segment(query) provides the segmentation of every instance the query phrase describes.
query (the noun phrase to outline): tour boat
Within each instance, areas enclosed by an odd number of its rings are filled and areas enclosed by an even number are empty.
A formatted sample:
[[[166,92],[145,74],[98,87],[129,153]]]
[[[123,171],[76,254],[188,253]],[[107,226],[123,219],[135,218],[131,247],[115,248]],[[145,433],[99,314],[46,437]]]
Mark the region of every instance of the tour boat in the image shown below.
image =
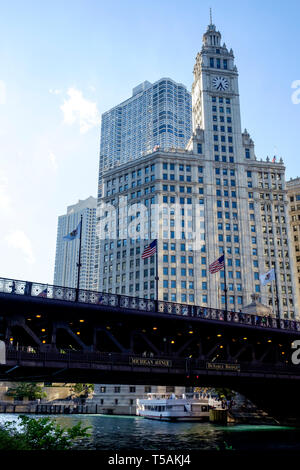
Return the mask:
[[[209,419],[209,404],[207,398],[200,398],[198,394],[194,395],[188,397],[184,394],[180,396],[161,394],[147,394],[147,398],[137,399],[136,406],[136,414],[139,416],[150,419],[154,419],[164,421],[204,421]]]

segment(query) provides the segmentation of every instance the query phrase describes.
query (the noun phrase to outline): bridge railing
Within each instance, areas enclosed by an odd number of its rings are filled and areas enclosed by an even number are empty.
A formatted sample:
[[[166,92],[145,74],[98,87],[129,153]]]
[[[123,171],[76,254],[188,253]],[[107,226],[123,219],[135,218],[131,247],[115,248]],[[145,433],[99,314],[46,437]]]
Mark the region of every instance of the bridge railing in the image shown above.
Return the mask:
[[[93,364],[98,363],[112,365],[117,364],[126,366],[130,366],[135,364],[130,360],[136,358],[141,359],[145,359],[145,367],[150,367],[146,360],[150,361],[153,357],[147,356],[143,356],[131,353],[103,352],[92,352],[68,350],[60,351],[45,351],[41,350],[37,347],[33,348],[31,347],[21,346],[15,347],[10,345],[7,349],[7,359],[19,361],[20,360],[31,360],[37,362],[43,361],[52,362],[66,362],[70,363],[89,362]],[[169,361],[169,367],[176,368],[183,368],[188,360],[184,357],[164,356],[159,357],[165,361]],[[201,361],[197,360],[197,363],[204,365],[206,361]],[[161,366],[168,368],[168,364],[165,362],[166,366]]]
[[[215,309],[203,306],[199,306],[154,300],[109,293],[103,293],[99,292],[51,285],[19,280],[0,278],[0,292],[10,294],[73,302],[122,308],[127,309],[162,313],[176,315],[201,318],[209,320],[247,325],[256,327],[273,328],[278,328],[286,330],[300,331],[300,323],[294,320],[280,319],[270,316],[269,317],[230,311],[226,314],[224,310]]]
[[[17,347],[9,346],[7,349],[7,359],[20,364],[23,360],[27,363],[33,361],[37,365],[42,362],[44,367],[48,362],[48,366],[56,367],[67,363],[70,368],[83,366],[88,363],[92,365],[101,364],[108,366],[124,366],[130,368],[134,367],[143,368],[148,368],[153,367],[147,360],[154,359],[151,357],[143,357],[145,360],[145,365],[140,363],[137,365],[131,359],[137,358],[141,360],[141,355],[137,355],[130,353],[87,352],[70,350],[60,351],[42,351],[37,347],[29,351],[27,347]],[[299,375],[299,366],[283,360],[279,362],[273,363],[255,361],[249,362],[247,361],[238,363],[239,367],[238,371],[269,373],[286,373]],[[159,366],[164,369],[184,369],[188,376],[192,373],[198,370],[202,370],[207,368],[207,360],[203,359],[182,357],[166,356],[160,356],[159,359],[164,360],[164,365]],[[226,365],[226,360],[221,362]],[[154,366],[156,370],[158,365]],[[230,362],[231,367],[233,362]]]

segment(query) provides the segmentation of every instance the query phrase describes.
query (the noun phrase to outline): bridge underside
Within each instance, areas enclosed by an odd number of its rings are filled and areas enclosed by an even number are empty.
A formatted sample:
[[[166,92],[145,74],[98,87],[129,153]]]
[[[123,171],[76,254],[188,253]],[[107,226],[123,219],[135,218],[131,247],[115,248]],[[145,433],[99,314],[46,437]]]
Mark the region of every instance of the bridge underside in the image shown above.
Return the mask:
[[[5,341],[7,349],[6,364],[0,366],[0,381],[78,382],[124,384],[204,386],[229,387],[239,392],[278,419],[293,417],[300,421],[300,408],[297,404],[300,388],[300,369],[291,363],[291,343],[300,337],[300,333],[267,328],[228,323],[217,320],[170,315],[164,313],[135,311],[105,306],[84,305],[38,298],[21,298],[17,296],[0,294],[0,340]]]
[[[0,366],[0,381],[35,381],[39,382],[84,383],[146,385],[162,385],[212,387],[226,387],[241,393],[261,409],[267,412],[281,423],[294,424],[300,424],[300,404],[298,398],[300,394],[300,377],[272,372],[267,373],[258,371],[236,372],[212,371],[206,369],[205,364],[194,366],[185,362],[174,364],[169,368],[148,367],[105,363],[89,361],[85,362],[83,358],[71,362],[51,359],[42,361],[38,360],[31,365],[31,361],[19,355],[19,359],[8,359],[7,364]]]

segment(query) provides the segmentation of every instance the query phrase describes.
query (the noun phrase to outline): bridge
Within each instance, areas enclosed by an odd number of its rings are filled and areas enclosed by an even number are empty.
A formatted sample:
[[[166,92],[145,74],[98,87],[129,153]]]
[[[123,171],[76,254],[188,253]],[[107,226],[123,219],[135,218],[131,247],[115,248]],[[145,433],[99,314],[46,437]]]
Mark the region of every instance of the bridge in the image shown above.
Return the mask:
[[[235,312],[229,312],[198,306],[181,304],[75,289],[17,280],[0,278],[0,338],[5,344],[5,361],[0,362],[0,381],[26,381],[75,382],[229,387],[243,394],[262,408],[281,419],[289,417],[300,420],[300,406],[297,402],[300,391],[300,365],[293,364],[291,357],[293,352],[292,343],[300,338],[300,322]]]

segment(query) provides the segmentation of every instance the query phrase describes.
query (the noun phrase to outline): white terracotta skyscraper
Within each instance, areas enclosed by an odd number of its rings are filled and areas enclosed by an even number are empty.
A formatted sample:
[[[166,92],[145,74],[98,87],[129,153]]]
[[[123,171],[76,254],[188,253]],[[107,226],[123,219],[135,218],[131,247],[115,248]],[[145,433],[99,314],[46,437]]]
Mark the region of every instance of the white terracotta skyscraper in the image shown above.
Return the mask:
[[[158,237],[159,300],[187,303],[217,308],[225,308],[224,283],[224,270],[210,275],[208,266],[224,253],[227,273],[226,279],[228,299],[228,309],[238,311],[251,302],[254,293],[259,296],[261,302],[271,307],[274,313],[286,318],[293,318],[298,314],[296,301],[285,176],[285,169],[282,159],[272,158],[258,159],[255,154],[254,143],[246,129],[242,132],[238,82],[238,73],[232,49],[227,48],[212,22],[203,36],[203,45],[196,58],[192,91],[193,133],[185,149],[159,149],[107,171],[103,178],[104,183],[102,200],[116,210],[115,234],[112,239],[100,240],[101,252],[99,263],[99,290],[142,297],[155,298],[155,259],[141,260],[141,254],[148,241]],[[125,212],[120,200],[131,212],[134,205],[140,214],[145,207],[149,216],[147,222],[141,221],[137,226],[140,231],[146,230],[145,240],[141,236],[134,240],[125,234],[122,228],[130,223],[136,216]],[[277,282],[260,285],[260,275],[275,268]],[[192,238],[196,235],[199,243],[196,248]]]

